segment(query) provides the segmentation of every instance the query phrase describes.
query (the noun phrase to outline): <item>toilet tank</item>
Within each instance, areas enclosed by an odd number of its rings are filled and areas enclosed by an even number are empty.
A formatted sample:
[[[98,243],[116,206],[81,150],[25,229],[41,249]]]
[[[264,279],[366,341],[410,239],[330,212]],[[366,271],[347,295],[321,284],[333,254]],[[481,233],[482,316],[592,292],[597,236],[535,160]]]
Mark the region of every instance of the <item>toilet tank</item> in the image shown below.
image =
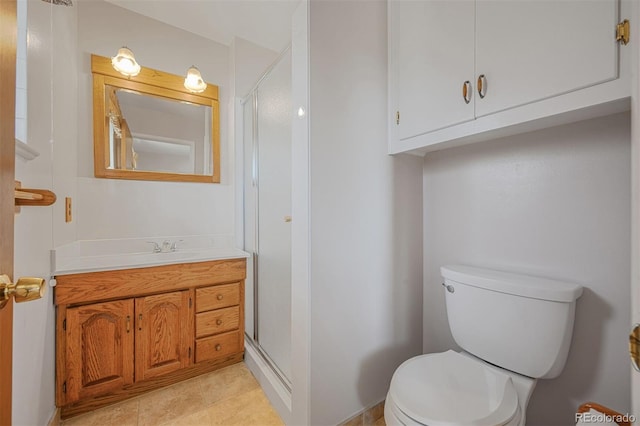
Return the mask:
[[[564,367],[570,347],[574,321],[576,300],[582,293],[582,287],[576,284],[536,277],[459,265],[441,266],[445,289],[447,314],[453,338],[462,349],[494,365],[534,378],[553,378],[558,376]]]

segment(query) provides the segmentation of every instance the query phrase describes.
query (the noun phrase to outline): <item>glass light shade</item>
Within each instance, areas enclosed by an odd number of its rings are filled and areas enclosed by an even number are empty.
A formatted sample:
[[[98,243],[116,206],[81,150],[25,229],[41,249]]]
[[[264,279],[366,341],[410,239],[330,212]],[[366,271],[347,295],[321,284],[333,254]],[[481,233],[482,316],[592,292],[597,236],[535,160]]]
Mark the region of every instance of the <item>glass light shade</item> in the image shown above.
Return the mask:
[[[185,77],[184,87],[190,91],[196,93],[202,92],[206,89],[207,85],[204,81],[198,69],[194,65],[188,69],[186,79]]]
[[[128,77],[132,77],[138,75],[142,67],[137,63],[135,59],[132,51],[126,47],[123,47],[118,50],[118,52],[116,56],[112,58],[112,65],[115,70]]]

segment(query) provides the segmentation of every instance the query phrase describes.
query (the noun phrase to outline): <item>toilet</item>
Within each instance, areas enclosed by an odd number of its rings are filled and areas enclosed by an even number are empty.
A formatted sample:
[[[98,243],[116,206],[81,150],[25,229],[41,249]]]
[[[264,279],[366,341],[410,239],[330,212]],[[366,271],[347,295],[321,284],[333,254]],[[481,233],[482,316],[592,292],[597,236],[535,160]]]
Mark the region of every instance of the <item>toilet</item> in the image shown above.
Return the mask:
[[[399,366],[393,375],[385,403],[384,416],[387,425],[473,426],[524,425],[527,406],[538,379],[551,379],[557,377],[564,368],[572,337],[576,300],[582,295],[582,287],[576,284],[529,276],[460,265],[441,266],[449,324],[454,340],[463,350],[421,355],[408,360]]]

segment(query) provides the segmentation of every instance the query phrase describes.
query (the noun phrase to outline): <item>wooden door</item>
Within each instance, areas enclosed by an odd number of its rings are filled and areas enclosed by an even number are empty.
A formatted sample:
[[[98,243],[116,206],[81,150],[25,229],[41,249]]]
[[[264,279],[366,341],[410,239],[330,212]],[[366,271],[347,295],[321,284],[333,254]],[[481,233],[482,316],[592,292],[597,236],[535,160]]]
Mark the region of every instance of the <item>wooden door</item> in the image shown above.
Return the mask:
[[[0,5],[0,77],[0,134],[0,273],[13,277],[14,223],[14,196],[15,158],[15,81],[17,28],[16,23],[16,0],[1,0]],[[13,313],[13,300],[9,302],[0,312],[0,425],[11,425],[12,389]]]
[[[189,365],[193,342],[192,321],[194,317],[191,313],[188,290],[137,298],[135,303],[136,317],[136,330],[135,369],[136,381],[145,380],[184,368]]]
[[[618,1],[612,0],[601,1],[571,0],[541,1],[533,0],[478,0],[476,8],[476,78],[483,73],[486,77],[486,96],[482,99],[476,98],[476,113],[477,117],[548,98],[618,78],[618,45],[615,40],[615,27],[618,17]]]
[[[117,301],[94,304],[67,309],[66,322],[66,372],[66,404],[82,399],[104,394],[110,391],[120,389],[125,385],[133,383],[134,379],[134,299],[126,299]]]
[[[396,125],[396,138],[401,140],[474,119],[474,81],[474,0],[453,1],[447,0],[432,1],[395,1],[390,3],[391,45],[391,90],[395,95],[396,108],[400,115]],[[467,104],[463,95],[463,88],[465,81],[469,82]]]

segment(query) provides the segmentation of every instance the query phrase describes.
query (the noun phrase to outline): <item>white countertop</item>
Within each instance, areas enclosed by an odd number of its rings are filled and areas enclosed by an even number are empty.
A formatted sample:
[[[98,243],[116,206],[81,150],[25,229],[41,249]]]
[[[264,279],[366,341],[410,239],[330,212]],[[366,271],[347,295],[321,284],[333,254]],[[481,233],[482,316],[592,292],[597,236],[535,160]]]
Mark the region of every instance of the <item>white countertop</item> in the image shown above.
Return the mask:
[[[195,247],[186,239],[185,248],[179,248],[175,251],[156,253],[131,251],[132,247],[139,250],[140,240],[130,241],[123,240],[118,244],[112,240],[105,240],[105,243],[93,241],[89,242],[80,241],[52,250],[52,275],[62,275],[82,273],[158,266],[171,264],[188,263],[239,258],[249,258],[250,254],[238,248],[214,246]]]

